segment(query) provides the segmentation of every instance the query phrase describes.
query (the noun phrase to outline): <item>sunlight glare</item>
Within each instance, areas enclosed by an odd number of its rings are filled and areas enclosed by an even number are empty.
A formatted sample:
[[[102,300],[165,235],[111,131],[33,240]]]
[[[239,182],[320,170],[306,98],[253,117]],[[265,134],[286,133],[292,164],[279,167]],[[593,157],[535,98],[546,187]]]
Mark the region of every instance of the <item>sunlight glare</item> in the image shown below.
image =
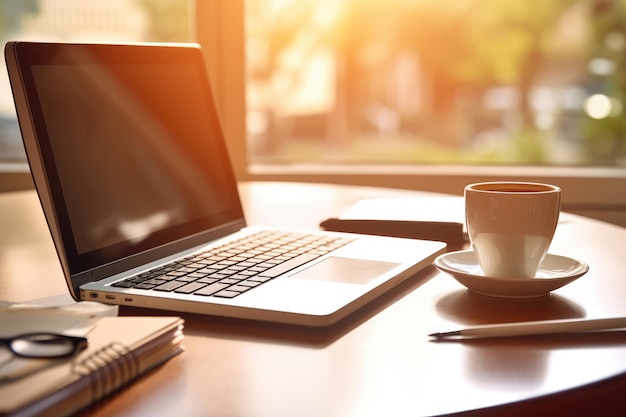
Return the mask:
[[[315,10],[314,19],[315,25],[321,28],[330,28],[334,26],[337,22],[339,18],[342,7],[342,3],[334,0],[326,1],[323,5],[319,5]]]
[[[268,3],[269,7],[272,11],[272,13],[276,13],[287,7],[292,3],[293,3],[293,0],[269,0]]]
[[[585,112],[591,117],[595,119],[603,119],[607,117],[611,114],[612,107],[612,103],[610,98],[603,94],[595,94],[588,97],[585,102],[584,107]]]

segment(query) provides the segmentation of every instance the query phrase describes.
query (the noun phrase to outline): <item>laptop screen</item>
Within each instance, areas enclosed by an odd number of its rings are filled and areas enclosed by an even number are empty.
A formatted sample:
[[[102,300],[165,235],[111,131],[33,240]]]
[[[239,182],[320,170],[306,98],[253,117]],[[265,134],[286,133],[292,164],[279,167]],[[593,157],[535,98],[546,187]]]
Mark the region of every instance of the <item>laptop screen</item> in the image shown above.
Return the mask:
[[[199,50],[194,47],[78,45],[50,45],[23,50],[20,59],[26,92],[30,101],[35,132],[72,272],[77,272],[181,239],[239,219],[243,217],[228,156]]]

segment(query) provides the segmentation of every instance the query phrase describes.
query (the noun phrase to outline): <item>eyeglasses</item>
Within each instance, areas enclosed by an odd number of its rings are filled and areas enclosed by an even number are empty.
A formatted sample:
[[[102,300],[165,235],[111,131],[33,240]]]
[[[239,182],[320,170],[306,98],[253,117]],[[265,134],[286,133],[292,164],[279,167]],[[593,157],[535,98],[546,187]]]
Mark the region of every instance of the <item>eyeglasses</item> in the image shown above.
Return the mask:
[[[5,344],[14,355],[25,358],[59,358],[68,357],[83,349],[87,346],[88,342],[86,338],[52,333],[29,333],[15,336],[11,338],[0,338],[0,344]]]

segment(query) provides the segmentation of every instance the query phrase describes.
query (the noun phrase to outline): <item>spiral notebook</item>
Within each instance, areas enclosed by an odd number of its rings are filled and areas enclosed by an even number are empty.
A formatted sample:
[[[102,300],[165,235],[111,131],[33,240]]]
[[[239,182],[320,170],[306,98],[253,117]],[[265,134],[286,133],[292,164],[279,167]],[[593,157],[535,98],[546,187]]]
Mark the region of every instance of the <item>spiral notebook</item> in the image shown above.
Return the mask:
[[[105,317],[100,319],[87,335],[89,345],[86,349],[70,359],[38,360],[46,362],[44,366],[24,376],[0,382],[0,417],[24,417],[43,416],[50,417],[71,415],[106,397],[182,351],[182,335],[183,320],[177,317]]]

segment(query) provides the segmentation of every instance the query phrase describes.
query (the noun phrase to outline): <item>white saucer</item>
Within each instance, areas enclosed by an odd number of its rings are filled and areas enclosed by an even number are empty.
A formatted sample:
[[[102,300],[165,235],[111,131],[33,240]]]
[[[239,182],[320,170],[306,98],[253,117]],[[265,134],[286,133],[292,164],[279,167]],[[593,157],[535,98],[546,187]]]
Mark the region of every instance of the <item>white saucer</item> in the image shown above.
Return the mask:
[[[519,278],[498,278],[485,276],[478,263],[476,255],[473,251],[467,250],[447,253],[442,255],[435,259],[434,264],[438,269],[450,274],[459,282],[474,292],[489,296],[511,298],[525,298],[540,297],[573,281],[587,272],[589,268],[586,263],[566,257],[548,254],[540,266],[537,276],[533,279]]]

